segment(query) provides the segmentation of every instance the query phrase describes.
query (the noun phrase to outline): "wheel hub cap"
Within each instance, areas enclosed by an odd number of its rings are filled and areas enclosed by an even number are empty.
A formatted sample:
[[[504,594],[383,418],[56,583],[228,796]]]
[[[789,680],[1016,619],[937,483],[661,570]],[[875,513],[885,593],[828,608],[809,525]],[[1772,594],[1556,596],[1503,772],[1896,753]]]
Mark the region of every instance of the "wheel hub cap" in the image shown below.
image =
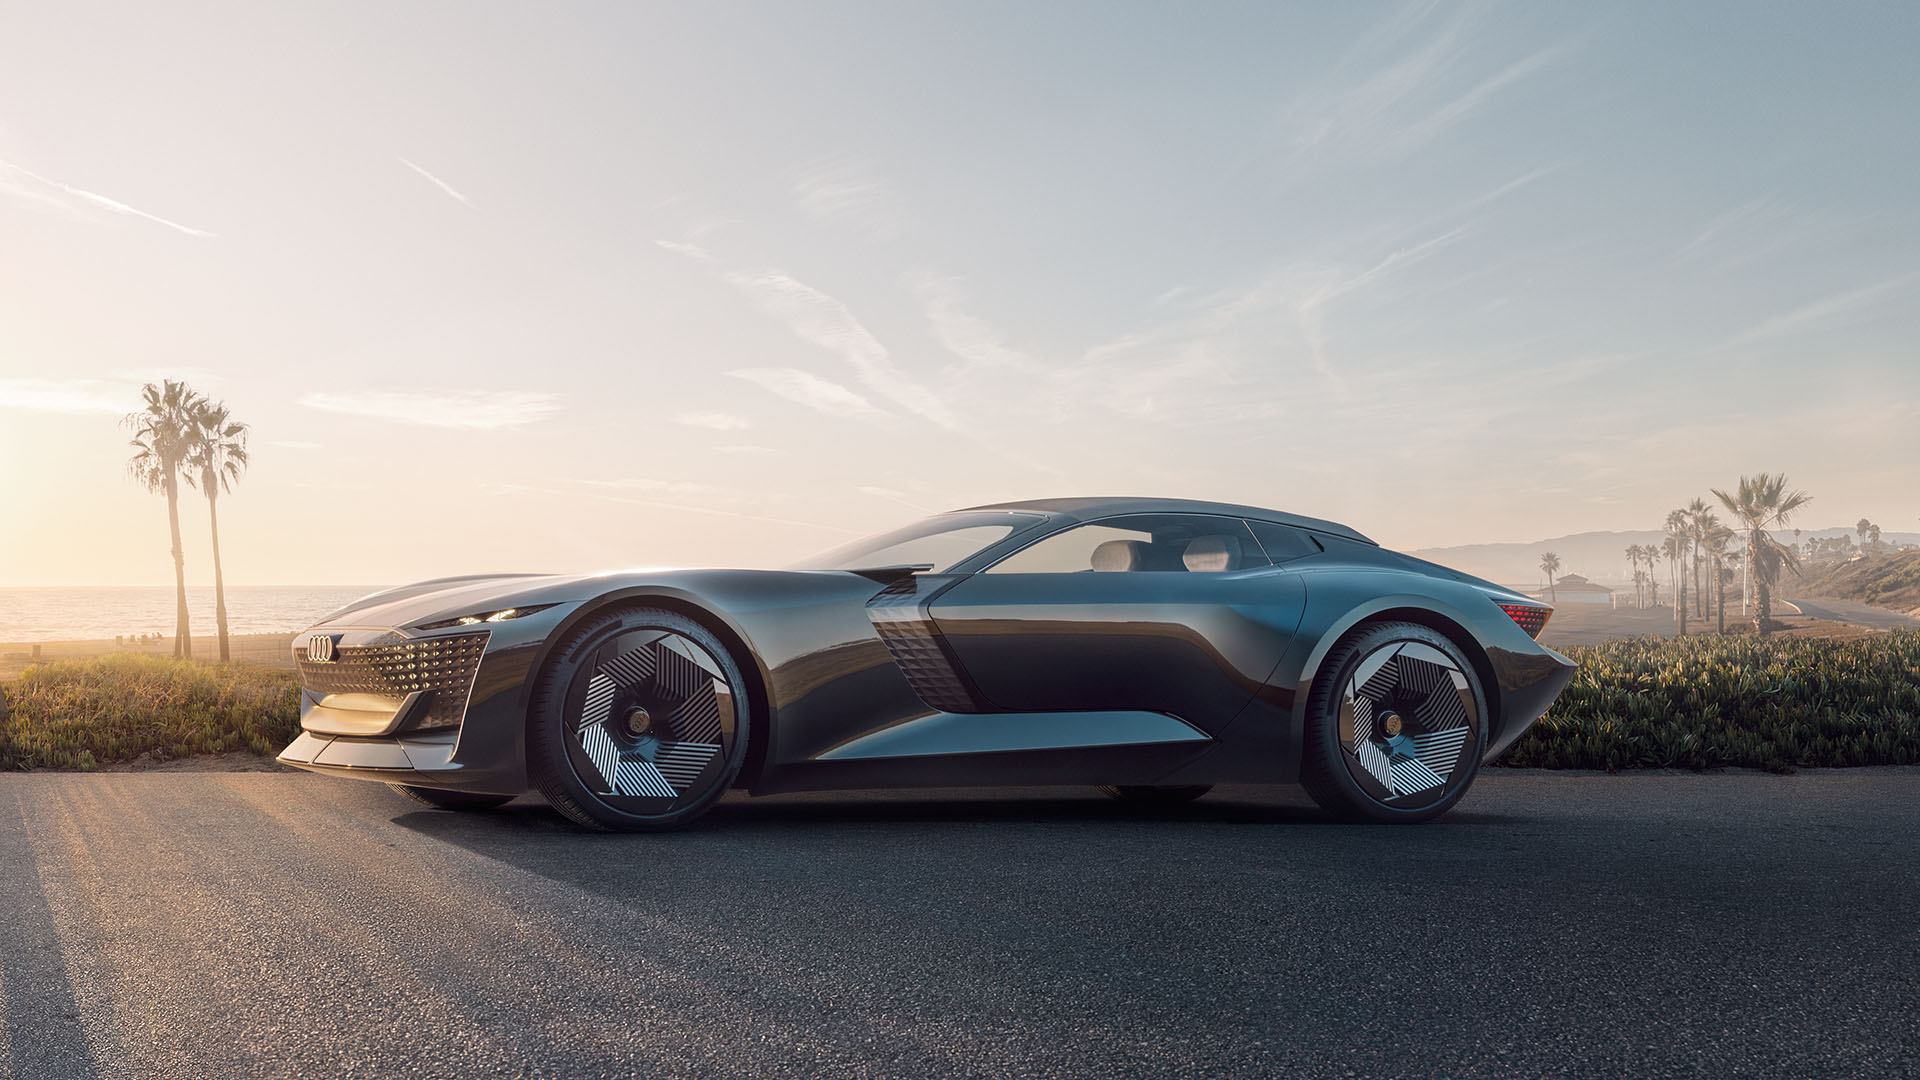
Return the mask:
[[[1446,795],[1449,779],[1479,751],[1477,708],[1467,679],[1456,662],[1440,650],[1419,642],[1392,642],[1363,657],[1341,692],[1340,738],[1350,774],[1360,786],[1382,802],[1414,809]]]
[[[670,801],[705,788],[733,738],[736,697],[719,662],[694,640],[667,630],[642,630],[624,634],[598,649],[575,692],[570,753],[577,775],[608,805],[638,813],[661,813],[671,808]]]

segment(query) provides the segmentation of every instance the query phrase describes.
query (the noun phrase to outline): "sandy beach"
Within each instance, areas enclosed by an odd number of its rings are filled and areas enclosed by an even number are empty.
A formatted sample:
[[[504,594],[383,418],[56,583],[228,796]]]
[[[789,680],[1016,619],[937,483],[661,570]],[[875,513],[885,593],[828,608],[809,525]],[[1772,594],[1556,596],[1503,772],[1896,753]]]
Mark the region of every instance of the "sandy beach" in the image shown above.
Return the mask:
[[[120,653],[169,657],[173,655],[173,637],[163,637],[136,644],[127,638],[117,643],[114,639],[16,643],[0,642],[0,679],[13,676],[32,663],[93,657]],[[231,635],[229,640],[232,659],[289,669],[293,667],[290,650],[293,633]],[[218,658],[217,637],[194,634],[193,651],[195,659],[209,660]]]

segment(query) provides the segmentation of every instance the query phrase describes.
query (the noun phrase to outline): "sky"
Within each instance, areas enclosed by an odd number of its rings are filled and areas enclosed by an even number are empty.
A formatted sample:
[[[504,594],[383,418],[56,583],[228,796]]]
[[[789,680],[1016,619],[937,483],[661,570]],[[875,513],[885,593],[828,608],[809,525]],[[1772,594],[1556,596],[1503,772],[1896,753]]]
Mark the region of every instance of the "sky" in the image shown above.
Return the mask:
[[[1817,500],[1799,523],[1915,529],[1920,510],[1920,8],[1910,4],[740,3],[0,3],[0,585],[170,583],[164,503],[127,479],[124,415],[148,380],[183,377],[251,425],[250,471],[219,507],[228,584],[388,583],[481,570],[586,571],[657,565],[779,565],[927,512],[1008,499],[1087,494],[1166,495],[1258,504],[1339,520],[1399,549],[1658,526],[1668,510],[1752,471],[1783,471]],[[190,583],[211,581],[204,499],[182,503]]]

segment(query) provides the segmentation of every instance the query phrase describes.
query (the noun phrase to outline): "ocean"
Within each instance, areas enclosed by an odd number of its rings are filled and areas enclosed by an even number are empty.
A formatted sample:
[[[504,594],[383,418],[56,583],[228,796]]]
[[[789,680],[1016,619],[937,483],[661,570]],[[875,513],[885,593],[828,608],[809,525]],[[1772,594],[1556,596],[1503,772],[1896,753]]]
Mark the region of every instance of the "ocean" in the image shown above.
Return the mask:
[[[160,587],[0,587],[0,641],[9,643],[112,639],[118,636],[157,633],[171,636],[175,626],[175,589]],[[230,634],[291,633],[305,628],[322,616],[379,588],[372,586],[229,586],[226,591]],[[216,633],[213,587],[189,587],[187,591],[193,634],[198,637]]]

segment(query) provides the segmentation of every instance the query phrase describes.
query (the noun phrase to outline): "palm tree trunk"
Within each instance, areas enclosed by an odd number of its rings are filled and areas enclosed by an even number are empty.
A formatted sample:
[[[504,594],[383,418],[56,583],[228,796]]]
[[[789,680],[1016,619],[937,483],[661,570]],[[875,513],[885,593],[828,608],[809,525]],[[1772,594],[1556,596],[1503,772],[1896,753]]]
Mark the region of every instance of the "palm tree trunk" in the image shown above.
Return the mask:
[[[1724,584],[1721,560],[1717,557],[1714,561],[1714,575],[1716,590],[1717,633],[1725,635],[1725,607]]]
[[[207,484],[209,506],[212,554],[216,594],[216,619],[219,655],[219,660],[224,663],[230,660],[227,611],[224,601],[224,587],[218,533],[217,508],[217,495],[213,484]]]
[[[1748,545],[1743,555],[1742,606],[1743,615],[1749,611],[1752,586],[1752,537],[1750,536]]]
[[[184,574],[184,560],[179,520],[177,479],[170,474],[166,481],[166,490],[171,538],[171,551],[176,575],[176,627],[174,649],[174,657],[190,659],[192,655],[189,615]]]

